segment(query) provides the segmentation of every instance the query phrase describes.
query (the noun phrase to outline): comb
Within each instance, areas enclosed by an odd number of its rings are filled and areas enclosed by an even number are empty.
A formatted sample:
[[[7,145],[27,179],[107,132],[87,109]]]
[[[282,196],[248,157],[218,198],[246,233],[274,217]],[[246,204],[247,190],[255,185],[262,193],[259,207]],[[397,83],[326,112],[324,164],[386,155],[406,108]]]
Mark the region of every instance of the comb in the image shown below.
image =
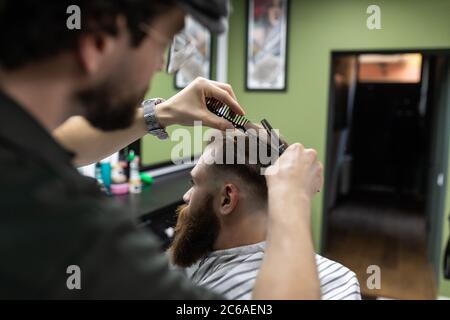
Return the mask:
[[[234,127],[243,131],[244,133],[249,134],[251,130],[248,131],[246,130],[251,128],[257,131],[261,129],[243,116],[238,115],[234,112],[224,103],[216,99],[211,97],[206,97],[206,105],[208,110],[220,117],[225,119],[232,123]],[[264,143],[279,155],[281,155],[285,151],[288,146],[286,142],[277,137],[280,144],[277,148],[270,142],[267,141]],[[266,119],[263,119],[261,123],[263,127],[267,132],[268,136],[271,137],[276,134],[272,129],[272,127]],[[262,140],[257,136],[259,135],[252,134],[258,141]]]
[[[232,123],[234,127],[243,131],[246,132],[246,126],[250,121],[243,116],[241,116],[232,111],[226,104],[214,98],[208,97],[206,99],[206,105],[209,111],[210,111],[218,116],[223,118],[227,120]]]
[[[272,127],[266,119],[263,119],[261,122],[262,126],[264,127],[271,138],[271,142],[273,136],[276,136],[277,140],[278,141],[279,141],[278,149],[279,155],[283,154],[284,152],[288,147],[287,143],[278,136],[277,136]]]

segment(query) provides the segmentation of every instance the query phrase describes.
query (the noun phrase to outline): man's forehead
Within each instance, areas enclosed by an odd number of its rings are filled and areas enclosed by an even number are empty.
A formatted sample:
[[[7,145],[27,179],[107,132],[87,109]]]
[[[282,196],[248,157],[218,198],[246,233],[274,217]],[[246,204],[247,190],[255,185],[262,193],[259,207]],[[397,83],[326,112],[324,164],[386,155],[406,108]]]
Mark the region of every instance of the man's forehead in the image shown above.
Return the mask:
[[[197,163],[191,171],[191,176],[193,177],[197,177],[197,178],[202,175],[202,173],[206,168],[206,166],[210,165],[211,162],[208,162],[208,159],[212,159],[212,155],[211,154],[207,149],[209,149],[208,146],[198,160]]]
[[[222,148],[223,142],[218,141],[216,140],[207,145],[204,149],[195,166],[191,171],[191,177],[201,178],[203,175],[207,174],[207,170],[210,166],[215,164],[217,160],[217,154],[221,152]]]

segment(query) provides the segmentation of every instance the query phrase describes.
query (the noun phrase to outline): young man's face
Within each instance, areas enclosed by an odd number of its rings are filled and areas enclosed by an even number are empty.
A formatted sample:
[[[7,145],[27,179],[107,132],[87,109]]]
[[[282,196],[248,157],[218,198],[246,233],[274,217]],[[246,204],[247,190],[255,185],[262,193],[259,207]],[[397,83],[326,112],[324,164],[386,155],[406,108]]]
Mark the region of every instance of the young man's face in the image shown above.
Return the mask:
[[[119,36],[113,38],[114,46],[99,65],[94,76],[98,78],[91,87],[81,90],[77,95],[85,117],[95,126],[104,130],[111,130],[124,128],[130,125],[135,115],[136,110],[143,98],[155,73],[162,70],[165,62],[165,53],[174,35],[181,31],[184,25],[184,12],[176,7],[165,14],[155,18],[150,26],[143,25],[142,29],[147,35],[137,48],[130,45],[130,38],[125,25],[119,27]]]
[[[191,187],[186,193],[183,198],[186,204],[179,207],[177,211],[178,217],[175,229],[175,235],[170,250],[172,262],[177,266],[188,267],[207,254],[212,250],[220,230],[220,222],[215,207],[214,186],[213,182],[215,178],[207,167],[208,165],[203,162],[204,156],[203,154],[198,163],[191,172]]]
[[[223,141],[219,139],[208,145],[205,149],[197,164],[191,172],[191,187],[182,198],[187,203],[177,210],[178,218],[175,230],[175,235],[169,252],[173,263],[178,266],[188,267],[204,256],[211,252],[227,218],[233,216],[234,222],[241,216],[235,215],[237,203],[246,204],[254,204],[261,200],[255,196],[253,188],[244,180],[240,179],[238,175],[219,172],[217,168],[210,167],[216,159],[225,159],[223,152]],[[229,190],[225,200],[224,190],[232,185],[234,191]],[[230,137],[243,135],[240,131],[235,131]],[[231,152],[227,148],[224,152]],[[234,165],[232,162],[225,165]]]

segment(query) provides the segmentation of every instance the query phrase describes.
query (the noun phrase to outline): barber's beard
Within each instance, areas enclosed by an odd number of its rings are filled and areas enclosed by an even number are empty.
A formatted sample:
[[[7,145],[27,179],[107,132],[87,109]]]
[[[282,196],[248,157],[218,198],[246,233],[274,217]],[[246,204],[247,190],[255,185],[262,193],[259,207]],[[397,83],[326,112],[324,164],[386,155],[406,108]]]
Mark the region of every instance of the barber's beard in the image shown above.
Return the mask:
[[[178,219],[175,229],[175,235],[169,251],[172,263],[177,266],[182,267],[189,267],[201,258],[211,252],[220,230],[220,223],[214,212],[212,202],[212,196],[208,196],[201,208],[195,211],[191,211],[186,205],[180,206],[177,210]]]
[[[102,130],[107,131],[122,129],[129,127],[133,122],[136,112],[137,107],[145,95],[147,88],[133,92],[125,96],[118,96],[120,91],[116,89],[118,84],[111,81],[121,81],[116,78],[94,88],[84,90],[80,92],[76,96],[81,107],[84,117],[95,127]]]

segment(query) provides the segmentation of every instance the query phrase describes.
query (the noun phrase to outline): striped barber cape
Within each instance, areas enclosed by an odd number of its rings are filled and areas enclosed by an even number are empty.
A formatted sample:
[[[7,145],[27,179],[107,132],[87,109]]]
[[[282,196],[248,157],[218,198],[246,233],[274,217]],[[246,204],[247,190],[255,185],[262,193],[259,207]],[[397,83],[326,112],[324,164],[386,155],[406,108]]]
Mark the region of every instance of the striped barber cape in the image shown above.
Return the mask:
[[[209,254],[190,267],[184,270],[186,274],[195,284],[206,287],[232,300],[246,300],[250,299],[257,275],[263,259],[265,247],[265,241],[260,243],[227,249],[214,251]],[[321,294],[322,300],[361,300],[359,284],[355,274],[345,266],[316,254],[316,261],[321,288]]]

